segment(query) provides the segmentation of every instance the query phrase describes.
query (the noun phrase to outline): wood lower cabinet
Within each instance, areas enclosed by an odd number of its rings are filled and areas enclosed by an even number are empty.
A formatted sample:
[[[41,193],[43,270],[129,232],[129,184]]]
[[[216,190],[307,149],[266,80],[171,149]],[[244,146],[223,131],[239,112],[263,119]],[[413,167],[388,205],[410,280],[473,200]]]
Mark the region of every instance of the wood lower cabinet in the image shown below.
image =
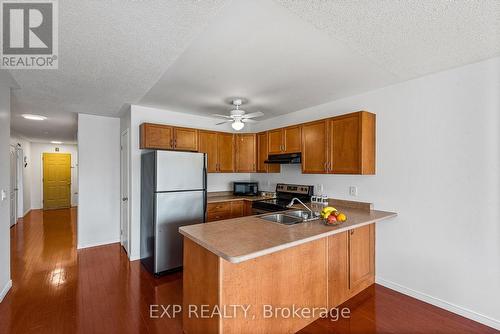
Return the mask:
[[[370,224],[328,237],[328,284],[330,288],[328,290],[328,303],[329,307],[336,307],[374,283],[375,281],[375,224]]]
[[[251,202],[242,200],[235,200],[233,201],[218,202],[212,203],[208,203],[207,208],[207,220],[208,222],[221,220],[233,218],[243,217],[251,214]],[[249,207],[247,206],[249,202]]]
[[[198,130],[196,129],[176,127],[165,125],[146,123],[140,125],[140,149],[156,149],[171,150],[194,151],[198,151]]]
[[[268,131],[268,154],[296,153],[301,152],[301,126],[299,125],[284,128],[272,130]]]
[[[302,125],[302,173],[310,173],[321,174],[328,173],[327,165],[328,161],[328,142],[327,138],[328,120],[324,120],[320,121],[308,123]]]
[[[256,134],[237,134],[235,139],[236,143],[235,152],[236,168],[236,172],[256,172]]]
[[[280,164],[266,164],[265,162],[268,158],[268,132],[262,132],[257,134],[256,139],[257,137],[257,172],[262,173],[280,173]]]
[[[375,134],[376,120],[374,114],[363,111],[355,113],[336,117],[329,120],[329,157],[328,169],[330,173],[337,174],[375,174]]]

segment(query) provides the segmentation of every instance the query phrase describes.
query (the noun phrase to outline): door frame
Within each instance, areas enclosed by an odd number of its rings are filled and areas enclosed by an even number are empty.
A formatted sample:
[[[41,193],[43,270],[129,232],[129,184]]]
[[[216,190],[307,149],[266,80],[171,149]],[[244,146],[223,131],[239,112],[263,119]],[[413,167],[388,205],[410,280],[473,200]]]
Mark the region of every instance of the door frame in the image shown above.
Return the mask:
[[[130,208],[130,140],[130,133],[128,128],[121,132],[120,139],[120,243],[126,252],[130,258]],[[126,213],[127,217],[127,226],[124,226],[123,203],[124,193],[123,191],[125,186],[124,182],[126,179],[127,207]],[[124,175],[124,159],[126,162],[126,175]],[[126,146],[126,154],[124,153],[123,144],[124,142]],[[126,234],[122,232],[125,230]]]
[[[17,162],[16,160],[17,186],[17,216],[16,223],[18,219],[24,217],[26,210],[24,200],[24,177],[23,173],[24,165],[23,166],[24,160],[24,151],[22,147],[16,145],[16,156]]]
[[[69,205],[68,209],[72,207],[72,191],[71,191],[73,183],[72,174],[72,168],[71,168],[73,161],[73,157],[71,153],[69,152],[42,152],[41,155],[41,169],[40,167],[41,174],[40,178],[41,184],[41,190],[40,188],[41,196],[41,204],[42,210],[53,210],[51,209],[46,209],[45,206],[45,201],[44,180],[44,155],[47,154],[60,154],[69,155],[70,159],[70,164],[69,166],[70,170],[69,174],[70,176],[69,197]]]
[[[18,164],[17,151],[15,145],[10,145],[9,148],[9,202],[10,208],[9,225],[10,227],[14,226],[17,222],[18,216],[18,194],[15,189],[18,187]],[[13,183],[13,178],[15,179],[14,184]],[[15,161],[13,162],[13,156]],[[14,205],[11,205],[13,201]]]

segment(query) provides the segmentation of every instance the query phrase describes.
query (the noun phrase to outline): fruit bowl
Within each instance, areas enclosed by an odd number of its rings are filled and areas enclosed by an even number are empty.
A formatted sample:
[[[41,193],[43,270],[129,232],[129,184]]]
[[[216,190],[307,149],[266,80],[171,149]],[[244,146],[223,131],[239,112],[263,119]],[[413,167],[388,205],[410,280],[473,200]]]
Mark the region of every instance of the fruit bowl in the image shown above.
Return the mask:
[[[322,219],[323,224],[327,226],[337,226],[342,224],[346,222],[344,221],[336,221],[332,223],[333,222],[328,222],[328,219]]]
[[[347,220],[347,216],[343,213],[338,211],[336,208],[332,207],[326,207],[321,211],[320,215],[322,218],[324,224],[328,226],[336,226],[341,224]]]

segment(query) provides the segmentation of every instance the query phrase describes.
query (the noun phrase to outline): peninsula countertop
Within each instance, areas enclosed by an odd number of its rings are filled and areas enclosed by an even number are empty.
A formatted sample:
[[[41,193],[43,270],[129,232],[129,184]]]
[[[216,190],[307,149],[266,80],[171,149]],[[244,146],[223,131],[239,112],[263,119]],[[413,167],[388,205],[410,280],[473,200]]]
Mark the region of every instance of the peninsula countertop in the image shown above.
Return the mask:
[[[343,212],[349,217],[347,221],[337,226],[327,226],[319,219],[314,221],[301,223],[293,225],[284,225],[260,219],[259,216],[250,216],[194,225],[184,226],[179,229],[181,234],[218,256],[232,263],[238,263],[302,244],[348,230],[370,224],[396,216],[398,214],[391,212],[345,207],[336,207]]]

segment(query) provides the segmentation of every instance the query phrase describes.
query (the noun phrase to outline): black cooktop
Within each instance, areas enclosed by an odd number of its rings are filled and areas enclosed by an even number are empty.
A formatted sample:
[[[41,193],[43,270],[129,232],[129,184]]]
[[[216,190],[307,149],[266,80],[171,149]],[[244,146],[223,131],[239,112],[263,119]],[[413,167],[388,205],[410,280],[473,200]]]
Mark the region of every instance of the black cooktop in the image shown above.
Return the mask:
[[[277,184],[276,189],[276,199],[272,199],[256,201],[253,202],[252,207],[255,208],[267,211],[279,211],[286,210],[288,205],[294,197],[295,197],[305,202],[309,202],[310,198],[313,194],[313,186],[300,185],[282,184]]]

